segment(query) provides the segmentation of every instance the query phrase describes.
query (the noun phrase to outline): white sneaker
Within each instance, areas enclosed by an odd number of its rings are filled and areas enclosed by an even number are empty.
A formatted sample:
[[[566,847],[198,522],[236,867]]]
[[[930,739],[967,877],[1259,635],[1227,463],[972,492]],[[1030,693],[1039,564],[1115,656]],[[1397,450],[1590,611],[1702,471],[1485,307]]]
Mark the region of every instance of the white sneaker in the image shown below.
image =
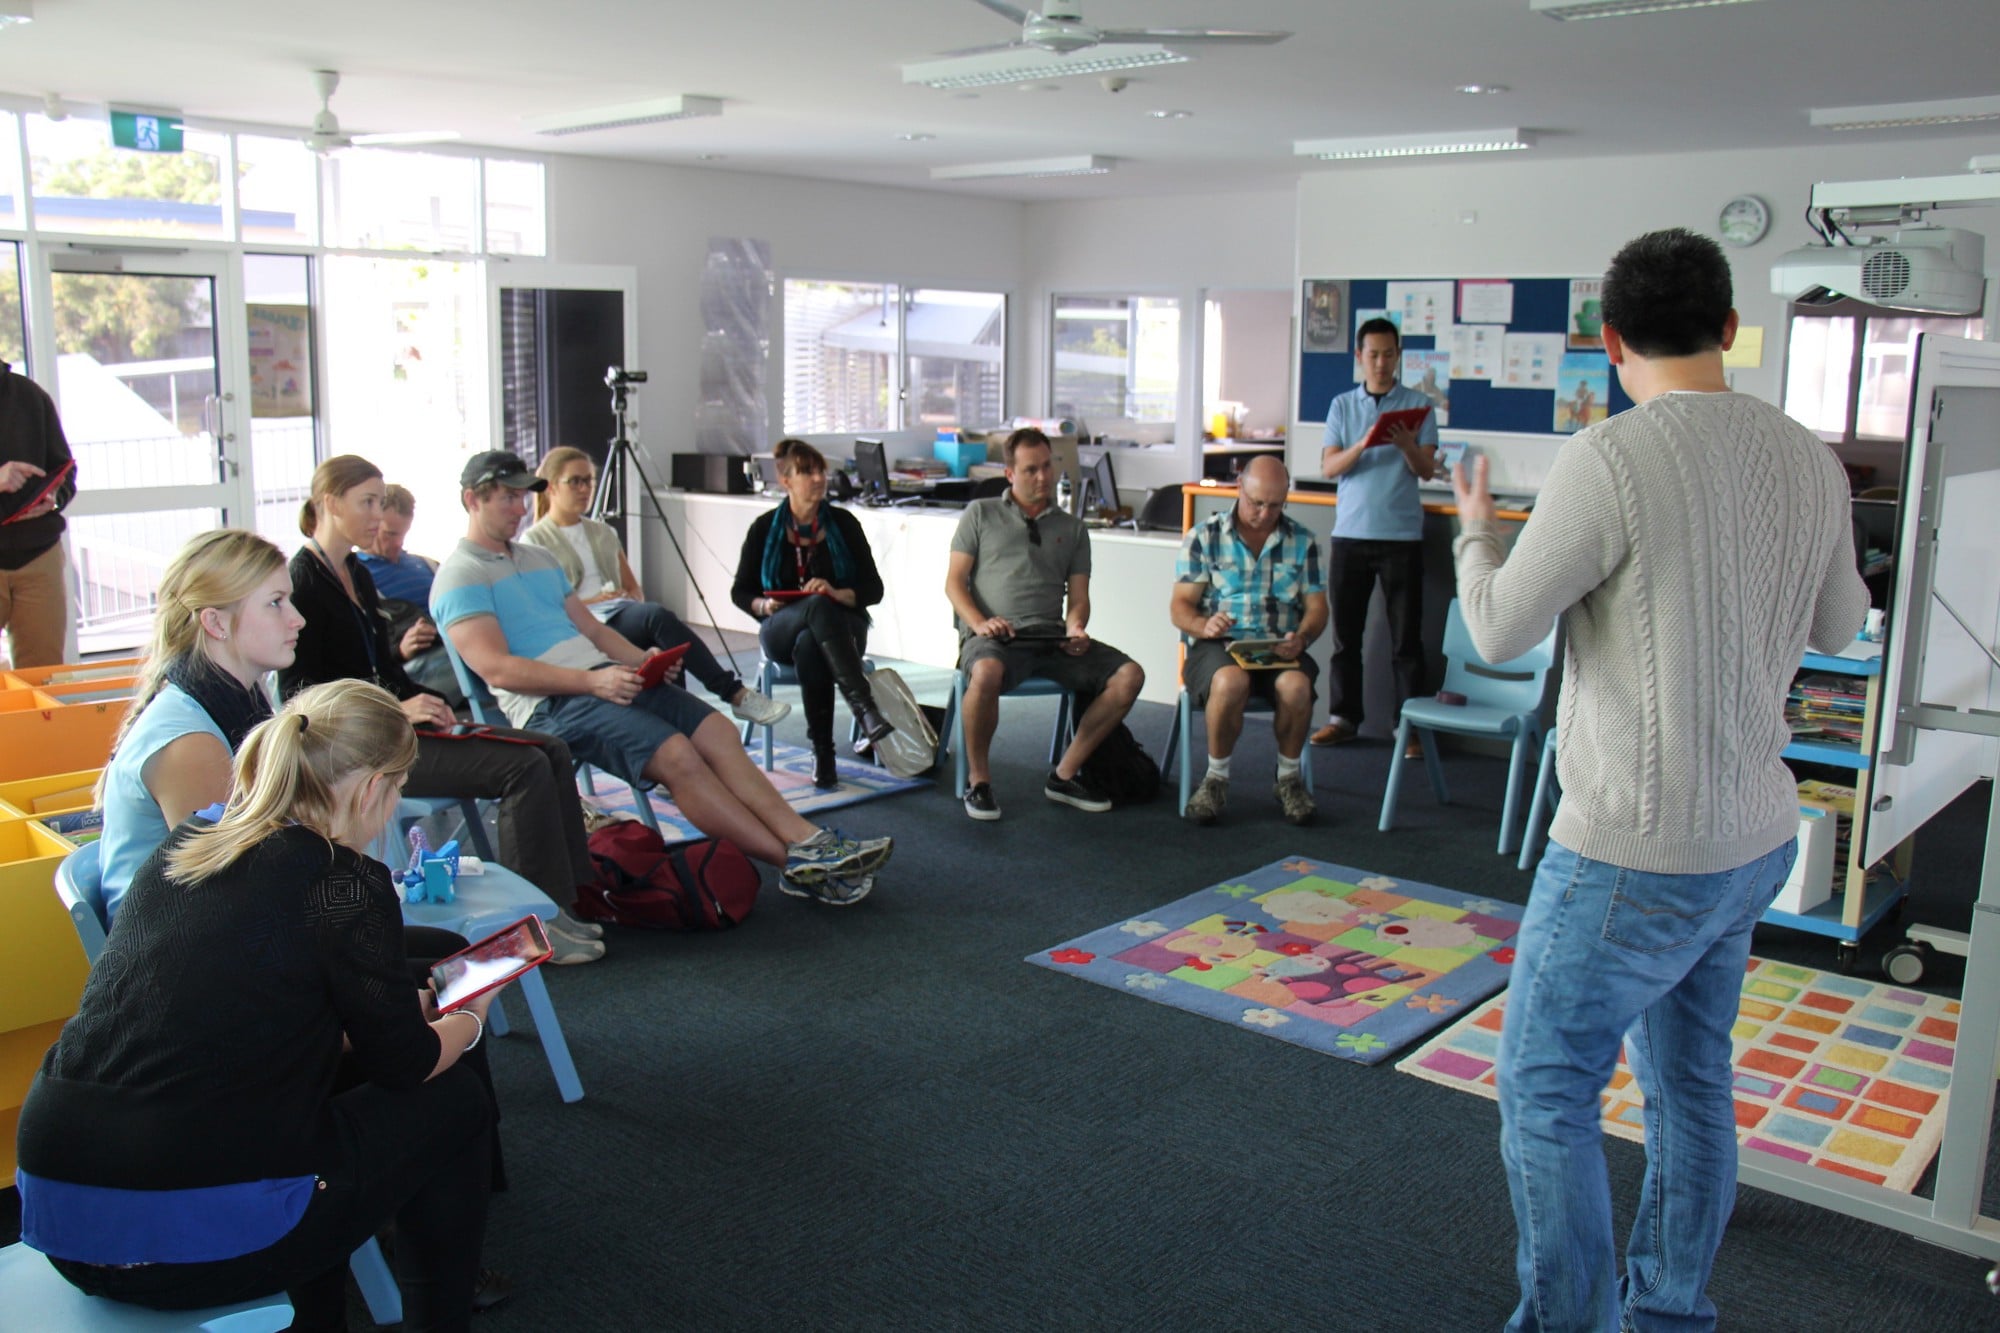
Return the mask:
[[[574,940],[559,934],[551,933],[549,941],[553,952],[549,960],[552,965],[561,966],[584,964],[596,961],[605,956],[606,946],[602,940]]]
[[[792,710],[792,705],[788,702],[775,701],[756,690],[746,686],[738,699],[730,705],[732,714],[739,720],[749,722],[755,725],[769,727],[788,716]]]
[[[561,935],[572,940],[586,941],[603,939],[604,928],[599,924],[581,921],[571,916],[564,910],[559,910],[558,914],[545,923],[549,932]]]

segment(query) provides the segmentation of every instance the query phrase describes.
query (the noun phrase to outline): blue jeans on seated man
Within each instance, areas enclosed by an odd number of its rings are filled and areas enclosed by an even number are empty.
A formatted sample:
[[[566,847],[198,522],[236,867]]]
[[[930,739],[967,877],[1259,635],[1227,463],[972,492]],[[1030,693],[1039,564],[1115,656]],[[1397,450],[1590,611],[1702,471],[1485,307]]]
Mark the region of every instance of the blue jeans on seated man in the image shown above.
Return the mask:
[[[1506,1328],[1526,1333],[1713,1329],[1717,1318],[1705,1288],[1734,1202],[1737,1165],[1730,1041],[1753,927],[1783,885],[1797,852],[1794,841],[1733,870],[1703,875],[1636,872],[1587,858],[1551,840],[1539,867],[1516,947],[1498,1063],[1501,1145],[1518,1229],[1517,1264],[1522,1298]],[[1622,1040],[1645,1097],[1646,1170],[1622,1279],[1617,1277],[1608,1179],[1600,1126],[1600,1095],[1613,1073]]]

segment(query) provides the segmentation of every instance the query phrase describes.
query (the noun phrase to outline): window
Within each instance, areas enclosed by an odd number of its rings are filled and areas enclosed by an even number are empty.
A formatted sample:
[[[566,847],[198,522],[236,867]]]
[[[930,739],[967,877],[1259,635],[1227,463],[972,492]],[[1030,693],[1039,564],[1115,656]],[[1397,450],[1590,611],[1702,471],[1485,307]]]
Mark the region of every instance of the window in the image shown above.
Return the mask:
[[[1173,422],[1177,416],[1180,368],[1180,305],[1176,298],[1146,297],[1057,296],[1054,301],[1051,343],[1053,351],[1051,414],[1092,424],[1113,419],[1150,422]]]
[[[26,363],[26,327],[22,295],[21,270],[21,244],[16,241],[0,241],[0,360],[4,360],[25,375],[29,372]]]
[[[1985,336],[1983,319],[1921,315],[1845,300],[1822,306],[1792,306],[1783,405],[1786,412],[1834,446],[1903,441],[1907,438],[1909,404],[1917,336],[1929,332],[1977,339]]]
[[[229,155],[228,135],[191,130],[184,133],[184,150],[177,154],[145,153],[111,147],[108,122],[74,117],[57,123],[37,114],[26,117],[30,177],[38,230],[218,239],[225,237],[223,198],[224,167]]]
[[[240,226],[244,241],[266,244],[313,244],[317,238],[317,156],[298,139],[262,137],[244,134],[237,137]]]
[[[995,423],[1002,419],[1005,377],[1005,297],[1003,293],[904,287],[895,283],[786,279],[783,288],[785,339],[783,429],[789,434],[841,434]]]
[[[479,158],[381,149],[355,149],[333,153],[324,159],[328,243],[333,246],[360,249],[471,252],[476,248],[475,215],[480,163]]]
[[[23,178],[19,160],[19,138],[15,114],[0,110],[0,227],[20,228],[23,224],[19,197]]]
[[[546,254],[545,168],[537,162],[489,159],[484,162],[486,241],[486,252],[538,256]]]

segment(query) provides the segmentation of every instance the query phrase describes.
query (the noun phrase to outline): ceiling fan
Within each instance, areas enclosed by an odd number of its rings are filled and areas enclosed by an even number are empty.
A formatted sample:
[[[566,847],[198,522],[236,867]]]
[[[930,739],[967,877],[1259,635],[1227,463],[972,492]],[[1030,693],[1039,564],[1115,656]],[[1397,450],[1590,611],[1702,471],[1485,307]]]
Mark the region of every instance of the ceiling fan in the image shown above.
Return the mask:
[[[350,134],[343,131],[330,105],[331,97],[339,86],[340,74],[332,70],[316,70],[311,73],[322,105],[309,131],[301,137],[304,143],[315,152],[323,155],[353,146],[412,145],[457,140],[460,136],[457,131],[444,130],[359,134]]]
[[[1272,44],[1293,35],[1286,31],[1176,28],[1098,29],[1083,22],[1080,0],[1043,0],[1041,12],[1030,11],[1005,0],[973,0],[980,5],[1021,25],[1021,37],[1014,43],[953,54],[961,55],[1030,48],[1066,55],[1100,45],[1143,44],[1184,45],[1188,44],[1235,45]]]

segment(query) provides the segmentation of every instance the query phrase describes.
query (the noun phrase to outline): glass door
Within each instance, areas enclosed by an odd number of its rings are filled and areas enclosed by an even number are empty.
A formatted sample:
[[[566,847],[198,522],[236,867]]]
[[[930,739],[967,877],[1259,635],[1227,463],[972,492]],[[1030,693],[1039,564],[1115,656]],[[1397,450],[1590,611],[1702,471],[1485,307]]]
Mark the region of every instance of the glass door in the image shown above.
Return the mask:
[[[39,298],[48,314],[37,329],[38,366],[54,366],[53,390],[78,468],[78,494],[67,512],[72,560],[78,582],[78,647],[84,654],[129,651],[143,646],[149,634],[157,588],[166,564],[191,536],[214,527],[253,523],[246,451],[241,449],[242,324],[233,261],[221,254],[71,246],[45,244]]]

